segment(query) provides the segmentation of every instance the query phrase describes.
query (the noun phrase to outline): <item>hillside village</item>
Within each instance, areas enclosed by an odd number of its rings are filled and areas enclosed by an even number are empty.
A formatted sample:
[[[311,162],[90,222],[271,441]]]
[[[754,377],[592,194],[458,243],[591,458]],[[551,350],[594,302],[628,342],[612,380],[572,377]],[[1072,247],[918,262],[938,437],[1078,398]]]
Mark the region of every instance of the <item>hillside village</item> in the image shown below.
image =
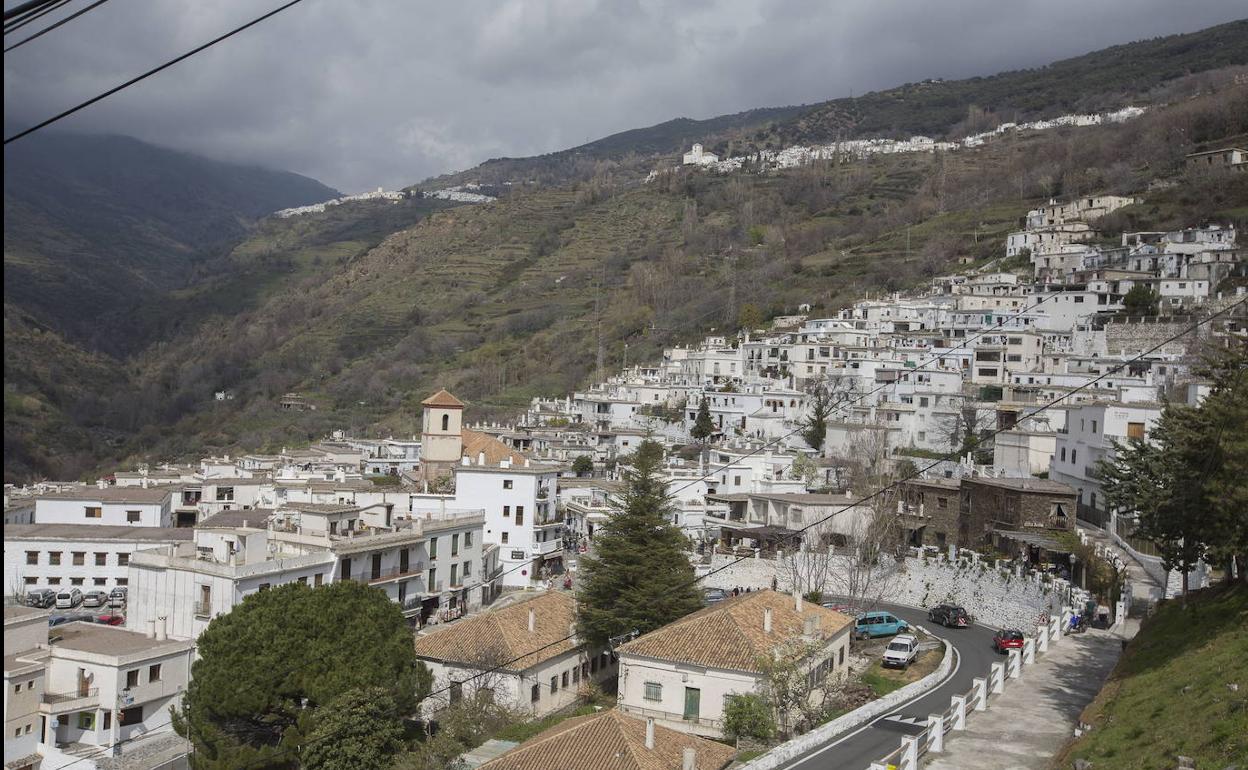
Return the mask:
[[[5,490],[5,618],[6,688],[25,684],[29,697],[6,699],[6,758],[41,756],[45,769],[90,760],[102,748],[152,733],[162,751],[184,751],[182,740],[165,729],[190,676],[196,638],[252,595],[290,584],[358,583],[379,589],[398,607],[437,686],[454,694],[421,705],[431,720],[463,696],[461,683],[497,661],[520,659],[490,691],[535,719],[575,706],[584,687],[619,689],[615,709],[579,718],[562,741],[505,753],[485,768],[573,766],[585,745],[571,736],[609,733],[640,751],[661,751],[722,768],[734,755],[723,743],[726,698],[762,690],[754,655],[779,655],[781,639],[806,638],[811,682],[848,678],[857,665],[849,641],[852,617],[802,596],[854,593],[860,602],[961,603],[1000,626],[1020,625],[1089,597],[1087,570],[1071,557],[1082,546],[1131,575],[1122,595],[1107,610],[1107,622],[1121,625],[1132,605],[1176,595],[1182,582],[1107,504],[1095,466],[1127,438],[1148,439],[1167,399],[1197,405],[1209,387],[1194,371],[1200,350],[1248,337],[1242,246],[1232,225],[1213,223],[1172,231],[1104,232],[1100,220],[1135,201],[1125,196],[1101,195],[1051,202],[1028,213],[994,262],[976,271],[936,277],[915,290],[862,299],[828,317],[787,315],[664,351],[661,360],[636,364],[574,393],[538,397],[510,423],[470,423],[471,406],[444,389],[422,401],[422,433],[408,437],[335,435],[275,453],[203,457],[197,464],[119,469],[90,484],[49,481]],[[577,568],[620,501],[630,464],[644,441],[665,448],[661,479],[694,567],[726,601],[622,644],[591,648],[575,639]],[[882,521],[905,569],[873,590],[853,589],[794,567],[820,551],[848,560]],[[1244,151],[1231,148],[1189,157],[1190,173],[1244,173]],[[734,663],[711,651],[731,637],[751,640]],[[51,652],[36,638],[51,614],[64,630]],[[976,587],[959,580],[971,563],[986,571]],[[689,671],[697,669],[701,701],[690,701]],[[88,623],[87,605],[110,617],[106,624]],[[494,637],[507,641],[503,652],[477,643]],[[1202,568],[1189,577],[1194,588],[1209,580]],[[871,500],[880,480],[890,494]]]

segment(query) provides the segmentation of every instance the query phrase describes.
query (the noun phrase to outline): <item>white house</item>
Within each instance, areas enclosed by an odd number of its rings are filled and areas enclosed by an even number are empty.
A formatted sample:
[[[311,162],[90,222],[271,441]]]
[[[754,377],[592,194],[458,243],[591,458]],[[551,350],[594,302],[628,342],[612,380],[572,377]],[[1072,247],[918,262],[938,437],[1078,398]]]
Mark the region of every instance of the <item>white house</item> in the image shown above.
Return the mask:
[[[486,691],[498,703],[533,716],[541,716],[576,703],[581,688],[613,677],[617,662],[607,649],[588,649],[575,638],[575,598],[568,592],[550,591],[500,609],[488,611],[416,637],[415,654],[432,670],[434,690],[449,689],[445,697],[428,699],[421,705],[426,716],[432,716],[445,705]]]
[[[179,490],[175,484],[150,487],[114,487],[97,485],[80,487],[66,491],[45,493],[35,496],[34,524],[51,524],[127,525],[153,527],[170,527],[174,526],[173,497]]]
[[[43,739],[43,718],[39,710],[43,701],[46,681],[46,653],[42,650],[48,645],[48,612],[26,607],[5,605],[4,610],[4,727],[3,756],[5,768],[22,769],[38,767],[40,759],[38,748]]]
[[[1095,469],[1098,461],[1114,457],[1114,442],[1124,443],[1129,439],[1146,439],[1162,412],[1161,404],[1146,402],[1132,403],[1094,402],[1081,405],[1067,412],[1065,428],[1058,431],[1054,455],[1049,470],[1049,479],[1069,485],[1077,490],[1081,518],[1101,519],[1106,509],[1104,497]]]
[[[730,598],[628,642],[619,648],[618,708],[625,713],[652,718],[667,727],[710,737],[722,737],[724,707],[727,696],[760,692],[764,675],[758,665],[759,658],[799,650],[800,665],[817,680],[846,675],[853,618],[775,591],[764,590]]]
[[[691,150],[683,155],[683,165],[710,165],[718,162],[718,156],[712,153],[705,152],[702,144],[696,143],[692,145]]]

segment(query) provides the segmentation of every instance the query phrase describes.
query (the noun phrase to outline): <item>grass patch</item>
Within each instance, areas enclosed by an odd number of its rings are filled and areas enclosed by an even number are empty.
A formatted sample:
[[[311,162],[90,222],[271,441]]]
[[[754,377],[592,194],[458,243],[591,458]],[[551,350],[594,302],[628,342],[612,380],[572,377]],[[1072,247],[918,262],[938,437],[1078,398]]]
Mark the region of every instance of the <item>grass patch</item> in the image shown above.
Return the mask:
[[[756,749],[752,750],[741,751],[736,757],[736,761],[740,762],[744,762],[752,760],[766,753],[767,749]]]
[[[1198,770],[1220,770],[1233,763],[1248,760],[1248,587],[1210,589],[1190,600],[1186,610],[1176,600],[1163,603],[1131,642],[1102,691],[1085,710],[1081,720],[1093,725],[1091,732],[1069,745],[1052,766],[1066,768],[1076,759],[1089,759],[1097,770],[1173,768],[1179,755],[1193,757]]]
[[[591,704],[585,704],[573,710],[548,715],[540,719],[517,723],[506,727],[492,737],[496,739],[510,741],[523,742],[569,718],[589,715],[597,712],[598,708]]]

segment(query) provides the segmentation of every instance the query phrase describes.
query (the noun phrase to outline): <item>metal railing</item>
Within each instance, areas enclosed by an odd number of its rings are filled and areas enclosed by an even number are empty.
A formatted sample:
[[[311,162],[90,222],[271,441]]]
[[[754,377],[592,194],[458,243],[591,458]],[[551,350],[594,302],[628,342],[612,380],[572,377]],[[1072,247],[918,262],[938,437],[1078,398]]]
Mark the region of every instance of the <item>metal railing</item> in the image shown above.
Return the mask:
[[[630,705],[620,705],[621,710],[642,717],[650,717],[671,722],[694,724],[719,730],[722,726],[722,720],[690,716],[680,713],[634,706]]]
[[[986,711],[993,696],[1003,695],[1007,681],[1021,678],[1024,667],[1034,665],[1037,655],[1048,651],[1049,645],[1058,641],[1065,634],[1073,611],[1067,606],[1059,616],[1045,613],[1037,621],[1033,636],[1024,638],[1023,649],[1011,648],[1005,661],[996,661],[991,664],[987,676],[974,678],[969,691],[951,696],[949,707],[941,712],[929,715],[927,726],[916,735],[903,737],[899,747],[871,763],[870,770],[919,770],[924,755],[943,752],[947,734],[965,730],[968,713]]]

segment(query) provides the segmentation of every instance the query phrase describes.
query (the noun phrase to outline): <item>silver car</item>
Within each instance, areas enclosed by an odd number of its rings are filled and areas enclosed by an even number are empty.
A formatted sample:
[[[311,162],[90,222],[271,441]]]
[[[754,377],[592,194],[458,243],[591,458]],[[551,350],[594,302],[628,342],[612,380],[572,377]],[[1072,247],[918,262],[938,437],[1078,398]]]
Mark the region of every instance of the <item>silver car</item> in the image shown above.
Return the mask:
[[[108,595],[105,591],[99,590],[87,591],[83,596],[83,602],[81,606],[91,608],[102,607],[108,602]]]

